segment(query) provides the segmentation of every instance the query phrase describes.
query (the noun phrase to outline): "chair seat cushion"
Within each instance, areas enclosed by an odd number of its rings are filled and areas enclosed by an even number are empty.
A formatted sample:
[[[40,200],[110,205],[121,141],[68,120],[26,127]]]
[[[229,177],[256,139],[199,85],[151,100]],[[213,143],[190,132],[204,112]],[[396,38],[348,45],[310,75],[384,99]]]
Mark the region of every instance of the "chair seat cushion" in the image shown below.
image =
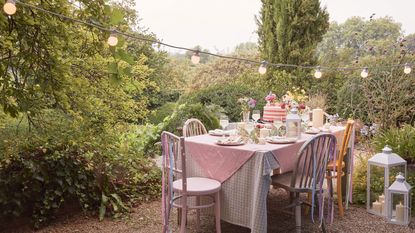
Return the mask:
[[[221,189],[221,183],[218,181],[212,179],[201,177],[190,177],[188,178],[187,179],[187,190],[188,194],[195,195],[204,195],[213,194],[217,192]],[[173,182],[173,190],[181,192],[182,190],[182,179],[180,179]]]

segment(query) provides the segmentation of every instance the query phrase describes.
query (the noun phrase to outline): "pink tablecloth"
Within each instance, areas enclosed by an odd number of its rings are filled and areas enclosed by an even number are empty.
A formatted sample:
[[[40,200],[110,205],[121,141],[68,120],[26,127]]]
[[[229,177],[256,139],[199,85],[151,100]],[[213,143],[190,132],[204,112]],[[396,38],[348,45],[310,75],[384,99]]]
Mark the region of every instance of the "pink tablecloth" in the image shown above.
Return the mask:
[[[248,144],[241,146],[221,146],[214,144],[218,137],[203,135],[186,138],[185,143],[186,153],[203,169],[205,177],[211,178],[220,181],[221,183],[227,180],[257,152],[266,152],[271,151],[279,164],[281,173],[292,171],[295,165],[297,153],[305,141],[313,137],[315,135],[303,134],[301,139],[292,144],[268,144],[263,145],[253,144]],[[340,140],[344,130],[344,127],[336,127],[333,131],[338,141]]]

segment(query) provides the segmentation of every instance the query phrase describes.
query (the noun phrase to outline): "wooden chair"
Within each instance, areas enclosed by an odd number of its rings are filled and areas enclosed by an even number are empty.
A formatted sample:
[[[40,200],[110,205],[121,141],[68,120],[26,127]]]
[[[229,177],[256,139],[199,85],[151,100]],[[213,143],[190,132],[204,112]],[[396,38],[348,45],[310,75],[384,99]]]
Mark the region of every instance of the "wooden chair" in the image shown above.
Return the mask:
[[[207,134],[207,131],[205,127],[201,121],[197,119],[193,118],[191,118],[186,121],[183,127],[183,136],[186,137],[195,136],[205,134]]]
[[[180,233],[186,233],[186,221],[188,209],[196,209],[197,213],[196,225],[198,229],[200,225],[200,209],[214,206],[215,210],[216,232],[221,233],[220,216],[220,195],[221,183],[215,180],[201,177],[187,177],[186,170],[186,161],[184,141],[184,137],[180,137],[168,132],[163,132],[161,136],[163,152],[162,171],[162,209],[163,233],[170,232],[169,225],[170,212],[173,207],[178,208],[181,212],[181,216]],[[200,205],[200,196],[208,196],[212,200],[209,204]],[[196,197],[196,204],[192,205],[188,204],[188,198],[193,196]]]
[[[336,178],[337,186],[337,199],[339,211],[340,216],[343,217],[344,215],[343,199],[342,192],[342,178],[346,173],[345,169],[345,164],[344,159],[346,155],[350,139],[354,124],[354,120],[348,120],[345,131],[343,137],[341,146],[337,157],[336,162],[330,161],[327,167],[327,173],[326,177],[328,185],[332,188],[332,180]]]
[[[322,198],[322,187],[324,180],[326,168],[329,160],[335,153],[336,139],[334,135],[330,134],[320,134],[304,143],[297,155],[297,160],[293,172],[275,175],[272,176],[272,184],[277,187],[283,188],[290,192],[290,197],[292,193],[292,198],[290,198],[290,204],[283,209],[295,207],[295,215],[297,232],[301,232],[301,205],[306,204],[312,206],[309,202],[303,201],[300,200],[300,194],[303,193],[315,194],[320,193],[320,198]],[[321,207],[322,203],[319,203],[320,209],[318,210],[323,211]]]

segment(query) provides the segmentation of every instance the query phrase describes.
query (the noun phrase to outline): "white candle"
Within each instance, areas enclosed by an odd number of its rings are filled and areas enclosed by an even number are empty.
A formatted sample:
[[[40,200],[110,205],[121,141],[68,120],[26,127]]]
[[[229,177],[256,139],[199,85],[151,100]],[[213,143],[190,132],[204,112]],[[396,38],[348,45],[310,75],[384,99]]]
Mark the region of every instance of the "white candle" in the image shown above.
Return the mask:
[[[376,201],[372,203],[372,208],[375,213],[380,214],[382,213],[382,207],[380,201],[379,203],[377,199]]]
[[[399,222],[404,222],[404,207],[401,202],[397,205],[396,206],[396,220]]]
[[[317,109],[313,109],[312,113],[312,117],[313,127],[318,128],[322,127],[324,123],[324,113],[322,109],[316,108]]]
[[[379,202],[383,202],[382,201],[384,202],[385,201],[385,197],[383,193],[381,193],[383,194],[379,196]]]
[[[269,136],[270,136],[270,130],[265,128],[261,128],[263,129],[260,129],[260,138],[265,138]]]
[[[383,194],[379,196],[379,202],[381,203],[381,207],[382,215],[385,215],[386,217],[386,211],[385,198],[384,194]]]

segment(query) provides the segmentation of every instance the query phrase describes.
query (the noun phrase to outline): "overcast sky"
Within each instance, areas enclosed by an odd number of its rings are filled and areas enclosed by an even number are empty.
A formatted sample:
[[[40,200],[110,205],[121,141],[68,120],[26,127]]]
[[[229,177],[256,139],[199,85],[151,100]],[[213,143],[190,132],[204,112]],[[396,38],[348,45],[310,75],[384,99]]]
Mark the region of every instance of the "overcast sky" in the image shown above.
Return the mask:
[[[185,47],[193,47],[197,44],[214,52],[224,52],[229,51],[236,45],[242,42],[250,41],[255,42],[257,41],[255,17],[258,13],[261,4],[259,0],[136,0],[137,9],[140,17],[142,20],[141,25],[147,27],[150,31],[155,33],[159,38],[168,43]],[[402,23],[402,27],[406,34],[415,33],[415,0],[321,0],[323,6],[327,6],[331,21],[343,22],[348,18],[352,16],[361,16],[367,18],[373,13],[376,13],[376,17],[391,16],[398,22]],[[167,51],[176,52],[171,50]]]

